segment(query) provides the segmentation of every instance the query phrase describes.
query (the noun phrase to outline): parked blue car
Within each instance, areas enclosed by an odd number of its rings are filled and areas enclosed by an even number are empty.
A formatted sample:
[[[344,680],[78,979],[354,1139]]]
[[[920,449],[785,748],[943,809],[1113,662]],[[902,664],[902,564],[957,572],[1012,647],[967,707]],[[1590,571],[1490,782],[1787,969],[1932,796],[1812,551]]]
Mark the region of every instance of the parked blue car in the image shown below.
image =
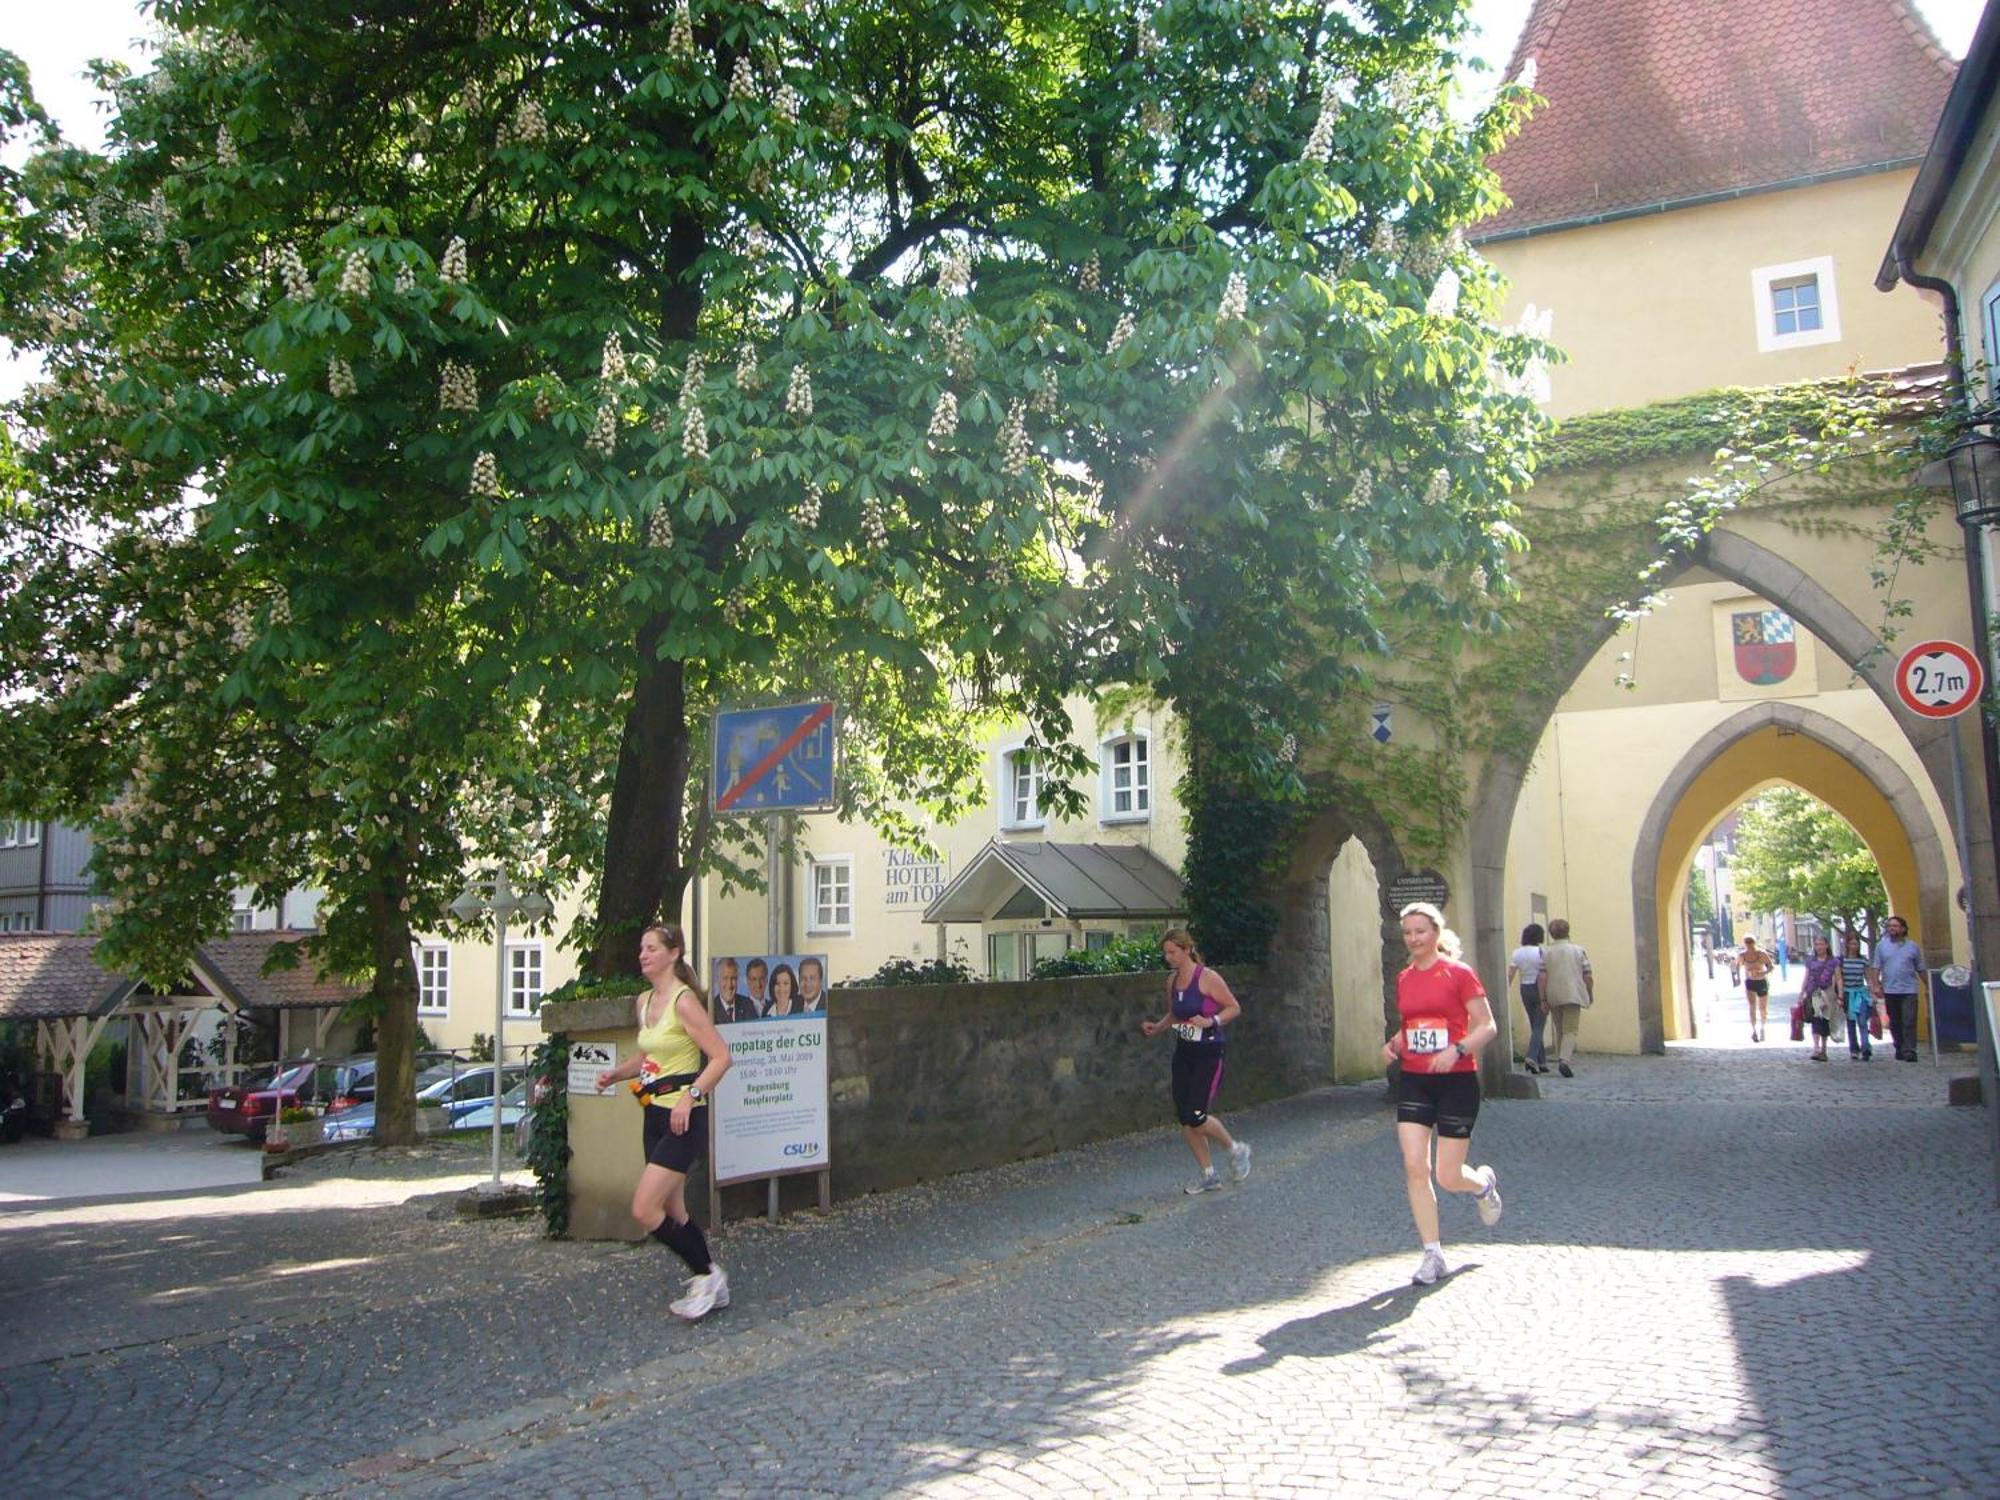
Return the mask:
[[[462,1128],[461,1116],[468,1110],[486,1106],[482,1116],[489,1124],[494,1072],[489,1062],[457,1066],[449,1065],[433,1066],[418,1077],[417,1096],[419,1108],[435,1107],[442,1109],[451,1122],[446,1129]],[[329,1113],[321,1121],[322,1139],[329,1142],[367,1139],[373,1135],[376,1108],[372,1101]],[[502,1088],[517,1090],[526,1073],[526,1063],[508,1063],[502,1070]],[[427,1105],[426,1101],[437,1101],[435,1106]]]

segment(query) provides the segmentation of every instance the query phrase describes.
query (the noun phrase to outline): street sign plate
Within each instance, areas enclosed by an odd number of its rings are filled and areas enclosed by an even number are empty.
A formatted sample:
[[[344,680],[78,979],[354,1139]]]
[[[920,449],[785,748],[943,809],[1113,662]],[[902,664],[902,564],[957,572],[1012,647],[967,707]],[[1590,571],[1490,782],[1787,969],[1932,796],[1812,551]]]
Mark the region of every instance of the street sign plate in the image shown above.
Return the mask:
[[[717,813],[754,813],[828,810],[834,806],[835,703],[825,701],[770,707],[721,711],[716,714],[711,766],[712,806]]]
[[[1901,701],[1913,712],[1928,718],[1943,719],[1958,716],[1978,701],[1984,688],[1984,674],[1977,656],[1965,646],[1949,640],[1933,640],[1914,645],[1901,656],[1895,672],[1895,685]]]

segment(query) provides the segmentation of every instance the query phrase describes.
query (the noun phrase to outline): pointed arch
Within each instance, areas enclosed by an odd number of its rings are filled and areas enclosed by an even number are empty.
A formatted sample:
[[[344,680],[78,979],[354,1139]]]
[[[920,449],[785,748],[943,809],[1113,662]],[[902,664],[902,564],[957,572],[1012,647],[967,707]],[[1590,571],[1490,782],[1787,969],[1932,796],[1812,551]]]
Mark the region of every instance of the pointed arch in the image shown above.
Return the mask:
[[[1928,951],[1948,951],[1950,887],[1946,855],[1916,783],[1890,756],[1837,720],[1787,700],[1755,702],[1716,726],[1692,746],[1663,781],[1648,810],[1634,847],[1632,877],[1635,968],[1641,1051],[1661,1052],[1665,1038],[1667,938],[1676,891],[1667,886],[1667,868],[1683,872],[1693,847],[1685,829],[1673,837],[1675,815],[1707,774],[1726,763],[1732,752],[1772,730],[1802,737],[1825,749],[1858,772],[1886,806],[1905,848],[1885,850],[1878,820],[1837,792],[1828,797],[1812,776],[1784,776],[1827,803],[1859,829],[1877,824],[1870,844],[1888,875],[1902,870],[1905,850],[1915,878],[1913,925]],[[1734,780],[1709,792],[1729,805],[1772,780],[1770,776],[1737,768]],[[1703,815],[1703,830],[1713,818]]]

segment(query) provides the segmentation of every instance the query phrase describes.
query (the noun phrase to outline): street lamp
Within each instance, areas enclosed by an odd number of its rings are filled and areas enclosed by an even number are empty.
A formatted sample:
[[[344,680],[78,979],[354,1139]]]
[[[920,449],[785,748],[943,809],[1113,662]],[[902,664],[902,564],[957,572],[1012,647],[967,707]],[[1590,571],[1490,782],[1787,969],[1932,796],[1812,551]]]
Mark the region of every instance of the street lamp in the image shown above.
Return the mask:
[[[1994,415],[1984,414],[1974,419],[1948,446],[1944,461],[1958,521],[1968,527],[1988,525],[2000,519],[2000,440],[1978,425],[1982,419],[1992,422]]]
[[[530,924],[545,920],[554,910],[548,899],[536,892],[516,893],[503,870],[492,877],[472,880],[448,908],[456,918],[470,923],[490,911],[495,919],[496,972],[495,1021],[493,1036],[493,1075],[491,1159],[492,1175],[489,1191],[501,1190],[501,1105],[504,1051],[503,1047],[507,972],[506,934],[509,920],[518,916]]]

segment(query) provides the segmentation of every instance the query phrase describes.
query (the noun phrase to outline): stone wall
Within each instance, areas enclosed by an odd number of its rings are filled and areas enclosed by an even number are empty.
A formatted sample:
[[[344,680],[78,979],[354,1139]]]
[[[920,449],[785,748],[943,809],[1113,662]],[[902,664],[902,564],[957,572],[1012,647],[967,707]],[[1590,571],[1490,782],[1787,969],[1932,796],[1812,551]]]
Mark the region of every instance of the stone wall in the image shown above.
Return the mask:
[[[1151,973],[1008,983],[834,990],[829,997],[829,1080],[833,1194],[844,1198],[1039,1155],[1151,1126],[1173,1126],[1168,1084],[1172,1037],[1142,1038],[1138,1022],[1165,1009],[1165,975]],[[1218,1102],[1220,1114],[1332,1082],[1327,1001],[1291,1001],[1269,991],[1261,971],[1245,969],[1227,975],[1246,1012],[1232,1032],[1228,1067]],[[634,1110],[608,1100],[572,1100],[572,1232],[580,1238],[635,1238],[627,1207],[640,1162]],[[543,1029],[633,1045],[629,999],[544,1006]],[[733,1189],[731,1207],[750,1212],[754,1189]]]

